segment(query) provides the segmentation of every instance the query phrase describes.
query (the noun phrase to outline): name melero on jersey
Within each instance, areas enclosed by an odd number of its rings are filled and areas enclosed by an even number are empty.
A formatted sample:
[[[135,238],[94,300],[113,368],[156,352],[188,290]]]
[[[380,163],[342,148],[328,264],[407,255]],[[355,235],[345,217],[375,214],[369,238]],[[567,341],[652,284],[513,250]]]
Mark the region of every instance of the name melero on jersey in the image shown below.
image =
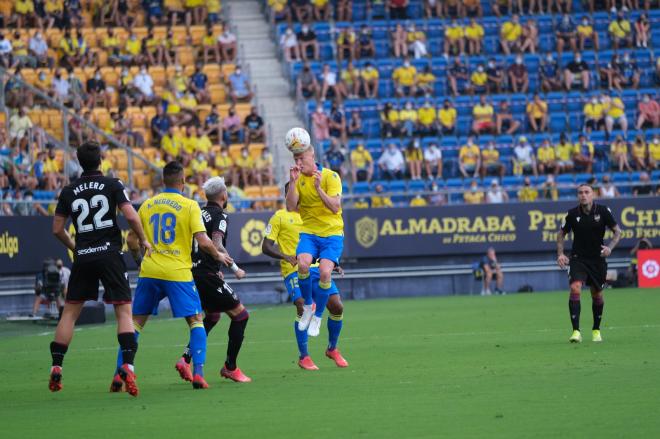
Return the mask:
[[[84,183],[79,185],[74,188],[73,191],[74,195],[77,195],[86,190],[92,190],[92,189],[100,191],[104,189],[105,185],[104,183],[96,182],[86,182]]]
[[[464,233],[503,232],[512,232],[516,231],[513,216],[507,215],[501,217],[497,216],[457,217],[433,218],[410,218],[406,220],[400,219],[384,219],[379,234],[383,236],[391,235],[395,236],[420,234],[424,235],[431,234]]]

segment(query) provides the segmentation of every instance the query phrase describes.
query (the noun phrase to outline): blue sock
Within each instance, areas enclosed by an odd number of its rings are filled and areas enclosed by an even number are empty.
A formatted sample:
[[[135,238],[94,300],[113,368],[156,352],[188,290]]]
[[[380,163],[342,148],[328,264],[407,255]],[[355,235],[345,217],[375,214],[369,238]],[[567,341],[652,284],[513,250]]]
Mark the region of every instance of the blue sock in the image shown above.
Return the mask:
[[[190,334],[190,343],[189,343],[191,351],[193,364],[193,374],[196,375],[204,376],[203,371],[206,355],[207,339],[207,335],[202,322],[195,322],[191,325]]]
[[[343,324],[343,315],[334,315],[330,314],[328,317],[327,324],[329,336],[329,340],[328,349],[333,350],[336,348],[340,334]]]
[[[312,298],[312,284],[311,277],[309,272],[304,274],[299,272],[298,277],[299,286],[305,305],[312,305],[313,301]]]
[[[121,347],[121,345],[118,350],[116,372],[117,373],[123,364],[123,357]],[[137,342],[139,338],[140,333],[138,329],[136,324],[134,322],[134,331],[135,341]],[[140,330],[142,329],[140,326]]]
[[[298,329],[298,322],[299,318],[296,318],[296,321],[294,323],[294,329],[300,357],[301,359],[308,356],[308,335],[306,330],[302,331]]]
[[[329,294],[332,284],[331,282],[325,283],[319,280],[319,287],[316,294],[314,296],[314,302],[316,303],[315,316],[321,318],[323,315],[326,306],[329,299]]]

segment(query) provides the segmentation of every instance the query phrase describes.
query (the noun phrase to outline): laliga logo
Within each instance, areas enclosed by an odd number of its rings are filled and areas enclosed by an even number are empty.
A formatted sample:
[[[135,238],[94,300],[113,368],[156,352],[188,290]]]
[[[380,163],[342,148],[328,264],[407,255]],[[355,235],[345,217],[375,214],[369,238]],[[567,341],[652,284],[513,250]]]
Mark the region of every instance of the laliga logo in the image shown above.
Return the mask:
[[[241,247],[251,256],[258,256],[262,253],[261,246],[266,225],[263,221],[252,219],[245,224],[241,230]]]
[[[7,254],[10,259],[16,254],[18,254],[19,250],[19,240],[17,236],[11,236],[7,230],[0,237],[0,254]]]
[[[643,275],[647,278],[652,279],[657,278],[660,273],[660,265],[656,260],[649,259],[643,263],[642,267],[642,271]]]

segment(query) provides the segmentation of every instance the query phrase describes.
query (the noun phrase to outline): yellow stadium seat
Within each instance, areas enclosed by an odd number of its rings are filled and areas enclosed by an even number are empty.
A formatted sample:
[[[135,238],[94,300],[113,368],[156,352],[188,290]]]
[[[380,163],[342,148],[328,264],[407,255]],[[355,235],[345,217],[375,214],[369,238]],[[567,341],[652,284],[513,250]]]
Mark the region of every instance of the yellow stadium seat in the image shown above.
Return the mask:
[[[155,86],[165,86],[167,81],[167,75],[164,66],[154,66],[149,68],[149,72],[152,77]]]
[[[196,107],[196,112],[199,119],[202,123],[204,121],[206,117],[210,114],[211,110],[211,105],[209,104],[201,104]]]
[[[136,170],[146,170],[148,167],[146,163],[142,160],[137,157],[145,157],[145,156],[142,149],[140,148],[133,148],[132,150],[135,155],[133,157],[133,169]]]
[[[102,129],[104,128],[107,123],[110,117],[110,115],[107,109],[105,108],[94,108],[92,111],[93,119],[98,126]]]
[[[175,26],[171,28],[173,33],[174,38],[178,41],[179,46],[184,45],[187,35],[187,31],[185,26]]]
[[[128,182],[128,172],[125,170],[119,170],[115,169],[115,173],[116,177],[120,179],[123,182]]]
[[[262,190],[260,186],[247,186],[244,188],[244,192],[247,198],[261,198],[262,196]]]
[[[155,156],[155,155],[158,150],[157,148],[153,147],[147,147],[142,150],[142,151],[145,157],[152,161]]]
[[[144,106],[143,108],[142,106],[142,111],[146,119],[146,125],[145,125],[148,129],[150,126],[151,120],[156,116],[157,112],[157,110],[155,106]]]
[[[194,25],[190,27],[190,33],[192,40],[193,46],[197,46],[201,45],[202,40],[204,37],[206,33],[206,27],[202,25]]]
[[[100,71],[103,79],[107,86],[116,87],[118,83],[119,79],[120,69],[113,67],[108,66],[102,67]]]
[[[137,171],[139,172],[134,172],[133,179],[134,177],[134,183],[136,187],[140,190],[145,190],[150,188],[152,179],[150,173],[142,171]]]
[[[220,104],[225,102],[226,98],[226,93],[225,86],[220,84],[209,84],[209,90],[211,97],[211,102],[214,104]]]
[[[187,67],[195,64],[195,48],[188,46],[183,47],[179,48],[178,55],[179,61],[181,65]]]
[[[133,27],[132,30],[134,34],[135,32],[136,37],[140,40],[144,39],[147,35],[148,31],[147,27],[140,26],[138,27]]]
[[[207,64],[203,66],[202,71],[204,73],[207,75],[209,81],[209,85],[216,84],[222,84],[222,71],[220,65],[216,64]]]
[[[249,155],[254,159],[258,158],[261,154],[262,151],[265,147],[265,145],[261,143],[253,143],[248,146],[249,154]]]
[[[238,159],[241,155],[241,152],[243,148],[243,144],[233,144],[229,146],[229,154],[234,160]]]
[[[126,151],[122,148],[116,148],[111,150],[111,155],[115,164],[115,169],[124,170],[128,169],[128,155]]]
[[[130,118],[132,125],[133,129],[146,128],[148,125],[148,121],[145,115],[140,107],[129,107],[126,111],[126,115]]]
[[[282,196],[281,195],[280,189],[278,186],[274,185],[275,186],[264,186],[262,187],[262,191],[263,197],[273,197],[273,198]]]
[[[235,71],[235,64],[223,64],[222,67],[223,77],[226,78]]]

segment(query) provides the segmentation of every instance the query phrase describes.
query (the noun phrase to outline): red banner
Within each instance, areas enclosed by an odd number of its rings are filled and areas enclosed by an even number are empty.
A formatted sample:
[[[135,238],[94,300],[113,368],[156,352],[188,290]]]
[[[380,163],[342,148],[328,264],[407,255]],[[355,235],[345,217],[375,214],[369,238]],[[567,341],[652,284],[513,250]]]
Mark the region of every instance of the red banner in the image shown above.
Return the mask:
[[[637,254],[638,258],[638,283],[639,287],[648,288],[655,288],[660,287],[660,249],[652,249],[648,250],[639,250]]]

